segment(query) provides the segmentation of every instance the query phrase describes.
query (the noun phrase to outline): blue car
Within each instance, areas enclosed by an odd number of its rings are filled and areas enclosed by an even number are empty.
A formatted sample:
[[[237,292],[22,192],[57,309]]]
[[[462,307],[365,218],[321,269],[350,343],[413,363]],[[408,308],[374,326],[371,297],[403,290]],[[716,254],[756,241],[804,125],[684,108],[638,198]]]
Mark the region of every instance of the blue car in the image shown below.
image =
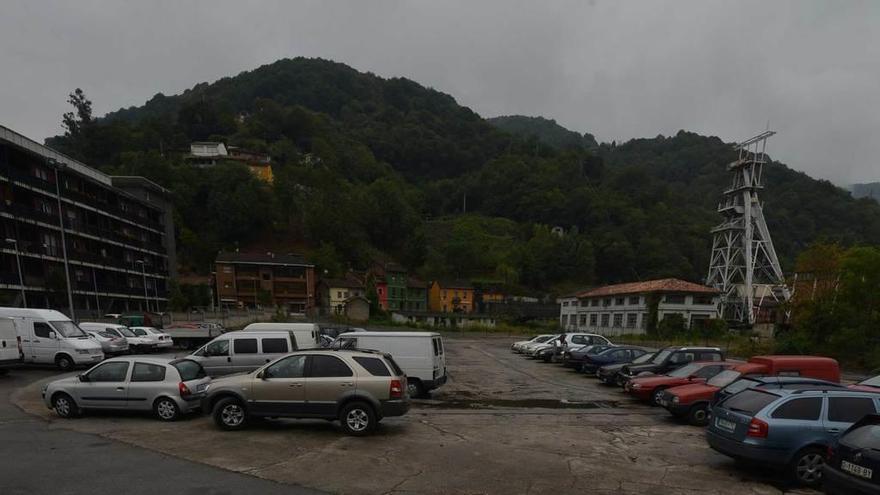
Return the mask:
[[[827,389],[785,390],[747,389],[726,399],[712,408],[712,419],[706,432],[708,444],[715,450],[732,458],[787,469],[794,480],[808,486],[819,485],[829,446],[833,445],[838,435],[866,415],[877,413],[880,408],[880,395],[831,387]]]
[[[627,346],[618,346],[604,349],[598,353],[592,354],[589,353],[584,356],[580,366],[580,371],[592,376],[600,367],[613,364],[624,363],[628,363],[641,356],[649,352],[641,347]]]

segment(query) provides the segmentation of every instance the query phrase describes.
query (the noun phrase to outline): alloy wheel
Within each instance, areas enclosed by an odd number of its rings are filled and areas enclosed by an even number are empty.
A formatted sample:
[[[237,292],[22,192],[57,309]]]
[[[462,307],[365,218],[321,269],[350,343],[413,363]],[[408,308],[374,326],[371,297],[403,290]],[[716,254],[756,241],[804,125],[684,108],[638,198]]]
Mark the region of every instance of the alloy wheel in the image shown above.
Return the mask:
[[[231,427],[239,426],[243,422],[244,416],[244,410],[237,404],[227,404],[221,412],[221,418],[224,424]]]
[[[796,473],[799,480],[807,484],[814,484],[821,478],[822,468],[825,463],[824,458],[822,455],[816,452],[812,452],[800,457],[796,466]]]
[[[63,396],[61,396],[55,399],[55,408],[56,412],[59,416],[66,417],[70,414],[71,410],[71,405],[68,399]]]
[[[360,432],[365,430],[369,425],[369,415],[363,409],[355,408],[348,412],[346,416],[346,422],[349,428],[353,431]]]
[[[173,419],[176,415],[176,407],[170,400],[166,399],[161,401],[157,404],[156,409],[157,415],[164,420],[168,420]]]

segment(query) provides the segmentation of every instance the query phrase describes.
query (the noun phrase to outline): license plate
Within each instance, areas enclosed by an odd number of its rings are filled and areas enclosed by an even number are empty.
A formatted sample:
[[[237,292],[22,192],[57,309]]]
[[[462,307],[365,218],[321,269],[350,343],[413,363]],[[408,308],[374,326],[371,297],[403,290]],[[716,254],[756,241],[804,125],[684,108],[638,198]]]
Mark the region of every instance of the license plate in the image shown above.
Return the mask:
[[[840,465],[841,470],[860,477],[867,479],[871,479],[873,474],[872,469],[867,468],[851,463],[847,461],[843,460]]]
[[[731,421],[720,418],[716,418],[715,424],[719,428],[728,432],[733,433],[736,428],[736,423]]]

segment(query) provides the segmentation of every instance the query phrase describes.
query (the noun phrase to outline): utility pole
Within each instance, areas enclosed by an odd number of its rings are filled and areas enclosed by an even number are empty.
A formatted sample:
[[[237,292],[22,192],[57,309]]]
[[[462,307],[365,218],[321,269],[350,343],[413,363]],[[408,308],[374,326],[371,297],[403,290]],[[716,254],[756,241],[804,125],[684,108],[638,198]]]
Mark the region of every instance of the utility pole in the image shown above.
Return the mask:
[[[24,308],[27,308],[27,304],[25,286],[24,286],[22,269],[20,259],[20,254],[16,240],[11,238],[7,238],[5,242],[12,244],[15,251],[18,275],[20,286],[23,305]]]
[[[150,308],[149,307],[149,300],[148,296],[146,280],[145,271],[145,264],[146,264],[144,260],[137,260],[135,264],[140,264],[142,269],[143,282],[144,292],[144,303],[146,307],[146,312],[149,312]]]
[[[96,308],[98,311],[98,316],[101,316],[100,303],[98,292],[96,277],[96,269],[92,268],[93,281],[93,285],[95,294],[96,304]]]
[[[59,226],[61,230],[61,241],[64,265],[69,311],[71,320],[76,321],[69,270],[69,264],[66,246],[66,237],[63,217],[61,196],[60,191],[60,186],[59,169],[64,168],[65,165],[50,158],[48,161],[49,164],[54,170],[55,183],[59,222]]]

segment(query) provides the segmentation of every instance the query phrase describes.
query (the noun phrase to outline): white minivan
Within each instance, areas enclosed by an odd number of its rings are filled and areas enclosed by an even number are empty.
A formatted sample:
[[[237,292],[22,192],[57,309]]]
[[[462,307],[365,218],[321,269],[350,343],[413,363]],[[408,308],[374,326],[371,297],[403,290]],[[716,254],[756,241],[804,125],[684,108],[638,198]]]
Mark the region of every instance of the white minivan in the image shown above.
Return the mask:
[[[352,348],[382,351],[390,354],[406,375],[409,395],[413,397],[422,397],[429,391],[437,388],[447,381],[445,354],[443,342],[439,332],[426,332],[367,331],[345,333],[338,336],[333,345],[343,348]]]
[[[20,338],[23,362],[39,364],[55,364],[62,370],[67,371],[78,365],[91,365],[104,360],[104,355],[99,344],[65,315],[55,310],[16,308],[0,307],[0,317],[13,319],[17,335]]]
[[[0,318],[0,374],[5,374],[11,366],[21,363],[22,359],[20,342],[15,329],[14,321],[10,318]]]
[[[289,331],[232,331],[220,335],[191,354],[188,358],[200,363],[208,375],[214,377],[233,373],[250,372],[269,362],[298,348],[295,335]]]
[[[320,329],[318,325],[314,323],[282,323],[266,322],[264,323],[253,323],[244,327],[241,331],[245,332],[258,331],[283,331],[292,332],[296,337],[297,349],[306,349],[320,347]]]

